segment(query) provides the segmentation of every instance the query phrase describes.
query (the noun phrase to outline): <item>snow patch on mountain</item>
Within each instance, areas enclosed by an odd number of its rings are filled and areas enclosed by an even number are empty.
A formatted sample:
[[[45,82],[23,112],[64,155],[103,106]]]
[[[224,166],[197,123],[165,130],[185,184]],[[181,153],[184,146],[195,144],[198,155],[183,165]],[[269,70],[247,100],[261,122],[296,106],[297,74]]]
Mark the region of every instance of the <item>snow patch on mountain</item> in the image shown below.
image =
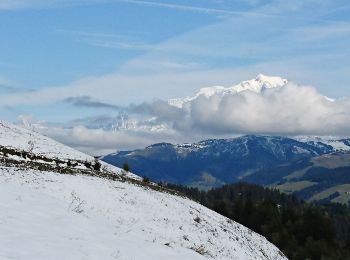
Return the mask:
[[[345,152],[350,151],[350,139],[338,137],[336,136],[298,136],[293,138],[296,140],[316,146],[329,146],[333,148],[334,152],[338,151],[342,151]]]

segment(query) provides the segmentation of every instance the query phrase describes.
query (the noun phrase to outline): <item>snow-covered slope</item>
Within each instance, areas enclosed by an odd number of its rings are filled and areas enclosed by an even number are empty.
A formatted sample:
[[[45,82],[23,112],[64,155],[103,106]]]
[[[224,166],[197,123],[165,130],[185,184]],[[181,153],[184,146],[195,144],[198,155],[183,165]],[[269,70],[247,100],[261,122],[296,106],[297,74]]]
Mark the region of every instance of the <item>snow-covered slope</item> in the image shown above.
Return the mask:
[[[332,136],[298,136],[293,138],[301,142],[307,143],[314,146],[320,146],[320,147],[324,146],[328,146],[332,148],[334,153],[335,152],[339,151],[343,152],[347,152],[350,151],[350,139],[348,138],[343,138]]]
[[[259,93],[265,89],[276,88],[285,86],[288,82],[288,80],[278,77],[267,76],[260,73],[256,78],[250,80],[244,81],[236,85],[229,87],[218,86],[208,87],[200,89],[198,93],[191,97],[188,97],[168,100],[169,104],[180,108],[186,103],[194,100],[201,96],[209,97],[215,95],[222,95],[233,94],[238,93],[244,91],[251,91]]]
[[[94,157],[90,156],[60,143],[50,138],[28,129],[23,128],[4,121],[0,121],[0,158],[2,159],[2,163],[8,166],[18,165],[22,167],[26,165],[33,168],[40,169],[50,169],[51,171],[60,172],[69,168],[69,172],[76,171],[92,171],[98,168],[103,168],[104,171],[109,174],[121,174],[121,169],[101,161],[97,162]],[[135,179],[140,179],[138,176],[128,173],[128,177]],[[100,164],[97,168],[96,164]]]
[[[57,172],[32,169],[29,160],[37,160],[39,154],[42,161],[35,162],[45,164],[49,161],[45,155],[60,162],[68,160],[75,161],[92,159],[90,157],[63,146],[47,138],[1,121],[0,130],[0,144],[4,149],[0,156],[0,259],[46,259],[137,259],[247,259],[286,259],[280,251],[263,237],[236,223],[188,199],[180,197],[151,184],[142,182],[134,178],[111,178],[121,173],[118,168],[111,172],[103,167],[99,169],[85,169],[80,172],[76,165],[74,174],[67,174],[63,166]],[[31,140],[36,144],[35,149],[26,147]],[[11,151],[18,152],[16,156],[11,155]],[[17,165],[16,160],[22,162]]]
[[[285,259],[276,247],[269,243],[266,239],[194,202],[187,199],[123,182],[111,181],[95,177],[63,175],[47,172],[26,171],[18,172],[14,169],[2,168],[0,172],[0,195],[1,199],[0,216],[0,259],[153,259],[265,259]]]
[[[66,159],[68,158],[76,160],[86,160],[90,161],[94,158],[57,142],[50,138],[42,135],[33,131],[20,127],[7,122],[0,120],[0,145],[3,146],[16,149],[21,150],[29,151],[35,154],[39,154],[49,158]]]

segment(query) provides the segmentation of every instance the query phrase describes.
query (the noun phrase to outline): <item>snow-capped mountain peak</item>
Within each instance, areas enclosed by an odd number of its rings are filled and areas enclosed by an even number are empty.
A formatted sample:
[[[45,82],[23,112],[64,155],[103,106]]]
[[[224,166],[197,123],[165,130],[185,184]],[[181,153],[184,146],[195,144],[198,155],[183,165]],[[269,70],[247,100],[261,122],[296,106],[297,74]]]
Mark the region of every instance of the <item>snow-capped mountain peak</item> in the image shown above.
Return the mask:
[[[272,76],[268,76],[261,74],[259,74],[255,79],[244,81],[237,85],[233,86],[229,88],[236,92],[240,92],[249,90],[252,91],[259,93],[264,89],[276,88],[281,87],[287,84],[289,80],[278,77]]]
[[[244,81],[236,85],[229,87],[220,86],[216,86],[201,88],[194,96],[190,97],[181,98],[173,99],[168,100],[168,104],[181,108],[185,103],[192,101],[202,96],[208,98],[214,95],[219,95],[236,94],[245,91],[252,91],[258,93],[262,92],[264,89],[268,89],[281,87],[285,86],[288,82],[288,80],[280,77],[272,76],[267,76],[262,74],[258,74],[254,79]]]

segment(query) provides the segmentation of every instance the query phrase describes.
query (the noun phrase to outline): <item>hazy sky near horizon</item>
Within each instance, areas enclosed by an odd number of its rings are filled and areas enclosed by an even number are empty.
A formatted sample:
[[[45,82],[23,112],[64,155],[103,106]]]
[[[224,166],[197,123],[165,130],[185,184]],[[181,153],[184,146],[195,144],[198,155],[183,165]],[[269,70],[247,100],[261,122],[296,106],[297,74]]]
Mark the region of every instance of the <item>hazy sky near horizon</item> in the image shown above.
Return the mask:
[[[105,115],[117,115],[119,107],[162,99],[190,96],[200,88],[215,85],[230,86],[244,80],[253,78],[259,73],[280,76],[300,84],[314,86],[319,92],[332,98],[349,97],[350,67],[350,3],[346,0],[186,0],[75,0],[0,0],[0,96],[1,118],[13,121],[20,115],[29,115],[40,121],[53,122],[66,122],[80,118]],[[77,99],[86,103],[82,107],[71,101]]]

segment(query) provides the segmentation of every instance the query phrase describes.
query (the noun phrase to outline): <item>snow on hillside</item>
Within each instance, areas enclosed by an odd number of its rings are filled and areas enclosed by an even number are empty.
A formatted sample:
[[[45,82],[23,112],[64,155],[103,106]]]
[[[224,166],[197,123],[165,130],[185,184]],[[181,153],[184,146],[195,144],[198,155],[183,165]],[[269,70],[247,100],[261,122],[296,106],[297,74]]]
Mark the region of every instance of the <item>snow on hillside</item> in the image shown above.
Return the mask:
[[[188,97],[168,100],[168,104],[181,108],[184,104],[191,101],[196,99],[201,96],[209,97],[218,94],[218,95],[235,94],[244,91],[251,91],[255,92],[260,93],[263,89],[276,88],[284,86],[288,83],[288,80],[278,77],[267,76],[260,73],[256,78],[250,80],[244,81],[236,85],[229,87],[218,86],[208,87],[200,89],[198,93],[197,93],[192,97]]]
[[[50,168],[52,171],[59,172],[68,167],[72,170],[76,171],[85,170],[89,171],[94,169],[94,164],[96,164],[95,158],[55,141],[50,138],[28,129],[23,128],[4,121],[0,121],[0,158],[3,161],[22,165],[31,164],[31,168],[35,164],[41,168]],[[99,160],[101,167],[106,174],[121,174],[121,169]],[[141,180],[141,178],[131,173],[124,173],[123,174],[130,178]],[[4,148],[11,150],[13,152],[4,151]]]
[[[106,164],[100,169],[82,168],[72,165],[68,166],[67,160],[75,162],[94,160],[94,158],[67,147],[37,133],[0,121],[0,128],[0,206],[0,259],[44,260],[49,259],[94,259],[146,260],[151,259],[249,259],[286,259],[280,251],[263,237],[236,223],[188,199],[167,193],[150,184],[141,183],[140,178],[132,174],[115,176],[121,169]],[[36,165],[51,163],[53,171],[42,170]]]
[[[152,190],[152,189],[124,182],[112,181],[100,178],[81,175],[62,175],[57,173],[33,171],[32,170],[20,171],[14,168],[1,167],[0,175],[0,259],[24,259],[29,260],[52,259],[140,259],[145,260],[150,259],[240,259],[244,260],[255,259],[286,259],[277,248],[268,242],[265,238],[230,220],[188,199]]]
[[[42,135],[33,131],[20,127],[7,122],[0,120],[0,145],[3,146],[19,150],[30,151],[35,154],[39,154],[48,158],[63,159],[71,159],[85,161],[91,161],[95,159],[90,156],[59,143],[48,137]]]

